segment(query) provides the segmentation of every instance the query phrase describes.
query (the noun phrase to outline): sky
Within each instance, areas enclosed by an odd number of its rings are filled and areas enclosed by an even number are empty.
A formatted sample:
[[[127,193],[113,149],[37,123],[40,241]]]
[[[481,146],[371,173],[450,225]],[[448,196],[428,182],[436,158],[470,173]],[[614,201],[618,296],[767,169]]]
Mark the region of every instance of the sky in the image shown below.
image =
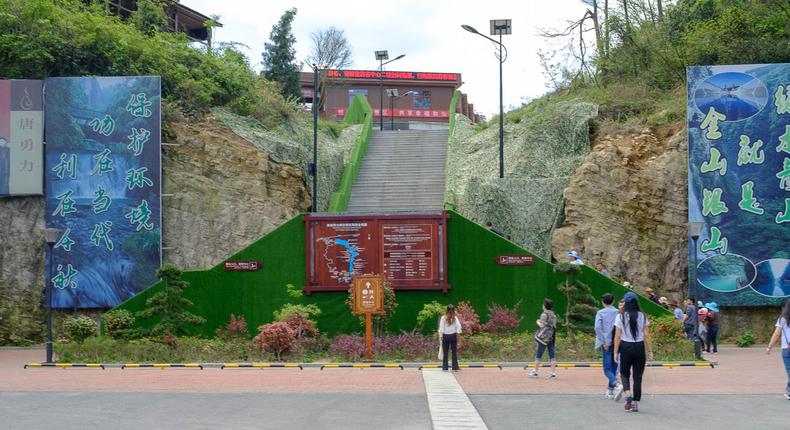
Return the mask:
[[[584,14],[585,6],[580,0],[530,0],[510,1],[426,0],[380,1],[345,0],[340,2],[296,0],[181,0],[181,3],[206,15],[219,15],[223,27],[215,30],[215,40],[221,42],[241,42],[250,48],[245,50],[255,68],[260,69],[261,53],[272,29],[285,10],[295,6],[298,11],[293,24],[293,33],[296,39],[297,61],[303,60],[310,51],[310,33],[333,26],[343,30],[354,51],[353,64],[348,68],[373,70],[379,67],[374,55],[375,50],[389,50],[390,59],[405,53],[403,58],[384,67],[389,70],[461,73],[464,84],[461,88],[477,111],[483,113],[489,118],[499,110],[499,64],[494,55],[494,45],[480,36],[464,31],[460,25],[467,24],[488,36],[490,19],[512,19],[512,34],[503,36],[503,43],[510,53],[503,67],[504,106],[506,111],[546,92],[548,79],[544,74],[537,55],[538,50],[552,48],[548,41],[538,35],[540,29],[563,28],[568,20],[577,19]]]

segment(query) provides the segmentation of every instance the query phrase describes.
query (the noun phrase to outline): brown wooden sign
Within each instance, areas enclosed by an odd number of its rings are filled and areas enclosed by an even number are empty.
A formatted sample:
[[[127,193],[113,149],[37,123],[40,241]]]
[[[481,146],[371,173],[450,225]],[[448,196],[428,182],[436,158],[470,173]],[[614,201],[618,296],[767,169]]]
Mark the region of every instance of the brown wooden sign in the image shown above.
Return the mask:
[[[383,277],[380,275],[365,275],[354,277],[352,282],[354,297],[352,314],[380,314],[384,313],[384,296]]]
[[[229,260],[224,262],[224,271],[257,271],[261,269],[262,265],[259,261],[251,260]]]
[[[409,214],[311,214],[305,216],[306,232],[306,292],[319,291],[346,291],[353,277],[364,274],[379,273],[396,290],[438,290],[447,291],[450,287],[447,282],[447,214],[440,211]]]
[[[531,266],[535,264],[535,257],[527,255],[522,255],[508,254],[506,255],[498,255],[496,258],[496,264],[506,266]]]

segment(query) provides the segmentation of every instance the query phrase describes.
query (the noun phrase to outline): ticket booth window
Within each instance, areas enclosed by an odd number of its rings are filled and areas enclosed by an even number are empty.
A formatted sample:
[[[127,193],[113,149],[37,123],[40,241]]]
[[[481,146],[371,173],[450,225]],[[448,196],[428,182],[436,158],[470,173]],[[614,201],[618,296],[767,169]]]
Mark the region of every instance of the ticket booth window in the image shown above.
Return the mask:
[[[431,109],[431,93],[428,89],[424,91],[418,91],[413,97],[413,107],[416,109]]]

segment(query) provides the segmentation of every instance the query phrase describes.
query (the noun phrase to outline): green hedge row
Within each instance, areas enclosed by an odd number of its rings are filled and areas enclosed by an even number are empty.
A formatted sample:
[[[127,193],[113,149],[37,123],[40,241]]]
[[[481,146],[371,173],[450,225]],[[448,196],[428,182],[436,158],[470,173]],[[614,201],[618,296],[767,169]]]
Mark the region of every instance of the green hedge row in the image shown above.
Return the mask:
[[[349,161],[343,173],[338,190],[332,194],[328,211],[335,213],[344,212],[347,208],[351,193],[352,187],[355,182],[364,158],[367,152],[370,136],[372,132],[372,110],[365,97],[358,93],[353,100],[344,118],[345,124],[363,124],[362,131],[357,139]]]

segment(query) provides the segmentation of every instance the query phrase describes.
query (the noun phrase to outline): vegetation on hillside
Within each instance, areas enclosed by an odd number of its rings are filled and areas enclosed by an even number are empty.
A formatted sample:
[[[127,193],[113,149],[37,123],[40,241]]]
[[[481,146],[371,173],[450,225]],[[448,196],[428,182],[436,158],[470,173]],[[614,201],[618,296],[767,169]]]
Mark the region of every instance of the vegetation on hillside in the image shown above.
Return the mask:
[[[600,103],[600,118],[605,121],[658,125],[681,121],[685,116],[685,98],[686,66],[702,65],[779,63],[790,62],[790,0],[679,0],[675,1],[635,0],[580,0],[590,7],[580,19],[570,21],[566,28],[542,31],[548,40],[566,43],[557,51],[541,51],[541,58],[552,91],[546,96],[510,113],[507,120],[520,121],[523,116],[539,115],[546,104],[561,100],[581,100]]]

